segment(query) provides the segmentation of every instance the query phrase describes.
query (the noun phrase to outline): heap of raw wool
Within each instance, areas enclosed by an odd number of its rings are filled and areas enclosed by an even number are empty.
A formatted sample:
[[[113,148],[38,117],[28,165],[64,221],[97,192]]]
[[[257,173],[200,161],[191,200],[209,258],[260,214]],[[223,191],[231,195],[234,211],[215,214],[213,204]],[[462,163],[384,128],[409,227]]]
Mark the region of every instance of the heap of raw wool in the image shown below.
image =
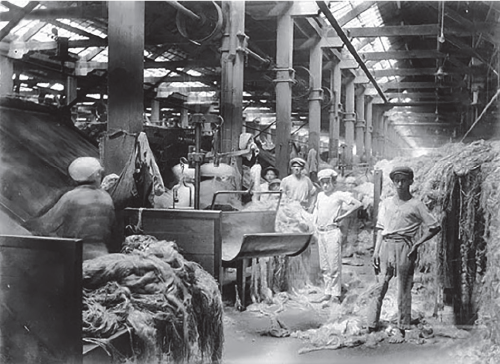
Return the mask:
[[[105,339],[122,330],[128,329],[133,335],[131,343],[134,353],[133,361],[140,363],[219,363],[222,357],[223,335],[223,308],[221,295],[215,279],[195,263],[185,260],[178,252],[174,242],[158,241],[155,237],[135,235],[127,237],[121,253],[103,256],[83,262],[83,283],[84,291],[83,314],[83,339],[106,347],[107,343]]]

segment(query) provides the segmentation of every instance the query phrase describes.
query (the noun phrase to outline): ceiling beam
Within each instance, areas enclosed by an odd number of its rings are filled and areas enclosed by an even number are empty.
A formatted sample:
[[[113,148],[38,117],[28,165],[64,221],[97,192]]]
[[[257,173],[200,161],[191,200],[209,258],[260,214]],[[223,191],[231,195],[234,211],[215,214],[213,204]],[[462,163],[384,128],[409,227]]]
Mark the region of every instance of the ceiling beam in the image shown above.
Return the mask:
[[[86,31],[79,28],[77,28],[54,19],[51,19],[47,22],[59,28],[60,28],[64,29],[75,34],[76,34],[87,37],[91,40],[100,41],[104,39],[100,37]]]
[[[370,1],[365,1],[348,12],[338,20],[338,24],[342,27],[344,26],[352,20],[354,19],[377,3],[382,3],[384,2]]]
[[[453,29],[450,29],[450,25],[446,23],[446,18],[450,19],[456,22],[461,28],[466,29],[472,32],[473,34],[478,35],[477,33],[481,33],[479,35],[489,42],[495,45],[500,42],[485,29],[481,32],[476,28],[475,23],[465,18],[453,10],[450,6],[445,4],[444,9],[445,16],[444,27],[444,34],[446,39],[447,34],[453,34]],[[437,2],[424,2],[425,5],[437,11]]]
[[[439,97],[433,92],[408,92],[404,93],[400,92],[399,93],[395,92],[387,92],[385,93],[388,98],[397,98],[395,97],[408,98],[416,97],[425,98],[434,98]]]
[[[442,101],[436,102],[435,100],[423,101],[401,102],[390,102],[384,103],[384,101],[377,97],[378,98],[373,98],[373,103],[376,104],[383,104],[388,106],[399,107],[405,107],[426,106],[435,106],[436,104],[443,105],[452,105],[457,104],[457,102],[451,101]]]
[[[446,40],[457,47],[471,52],[471,53],[483,63],[486,64],[489,69],[498,76],[498,72],[489,62],[472,47],[458,38],[453,36],[446,36]]]
[[[385,91],[391,89],[429,89],[444,88],[455,87],[459,84],[448,84],[448,85],[431,82],[389,82],[380,84],[381,88]]]
[[[396,69],[372,70],[371,69],[371,73],[376,77],[402,76],[423,76],[427,75],[434,76],[436,72],[436,68],[400,68]],[[465,74],[463,70],[455,68],[446,68],[444,78],[448,75],[461,74],[459,75]],[[476,75],[482,73],[480,69],[469,68],[467,73]]]
[[[338,36],[342,39],[346,46],[349,51],[356,60],[377,91],[380,97],[386,102],[387,100],[383,92],[378,85],[377,82],[366,66],[363,60],[362,60],[354,47],[351,42],[335,19],[333,15],[327,5],[324,1],[317,1],[318,6],[334,29]]]
[[[360,52],[360,56],[367,61],[393,60],[408,59],[428,59],[445,58],[447,54],[434,50],[411,50],[407,51],[398,51],[376,52]]]
[[[63,18],[72,19],[81,18],[79,19],[100,18],[107,19],[108,15],[107,7],[105,3],[98,5],[87,5],[72,7],[64,7],[41,9],[35,10],[25,16],[24,19],[29,20],[42,20]],[[0,12],[0,21],[10,21],[15,18],[17,12],[10,10],[9,12]],[[79,4],[85,4],[85,2],[79,2]]]
[[[25,54],[30,51],[51,50],[57,48],[57,42],[55,41],[42,42],[34,41],[29,41],[25,42],[19,41],[14,41],[10,43],[4,42],[0,42],[0,49],[8,49],[10,57],[17,58],[21,58]],[[68,44],[69,49],[74,48],[81,48],[96,47],[107,46],[107,39],[98,40],[94,39],[92,40],[79,40],[69,41]]]
[[[37,1],[31,1],[24,7],[17,10],[9,10],[8,14],[9,13],[14,13],[8,24],[3,27],[0,31],[0,42],[9,34],[11,30],[15,28],[23,18],[25,18],[29,13],[33,11],[36,6],[40,3]]]
[[[439,24],[423,24],[419,25],[401,25],[393,26],[371,27],[345,28],[344,30],[349,37],[360,38],[389,37],[414,36],[424,37],[426,36],[435,37],[439,34],[440,28]],[[445,32],[445,38],[449,35],[460,37],[467,37],[476,35],[477,31],[476,27],[473,26],[469,28],[465,27],[457,28],[447,28]],[[489,40],[494,44],[498,44],[499,41],[489,35]]]
[[[391,125],[394,126],[415,127],[456,127],[457,125],[452,123],[434,122],[413,122],[415,123],[407,122],[392,122]]]

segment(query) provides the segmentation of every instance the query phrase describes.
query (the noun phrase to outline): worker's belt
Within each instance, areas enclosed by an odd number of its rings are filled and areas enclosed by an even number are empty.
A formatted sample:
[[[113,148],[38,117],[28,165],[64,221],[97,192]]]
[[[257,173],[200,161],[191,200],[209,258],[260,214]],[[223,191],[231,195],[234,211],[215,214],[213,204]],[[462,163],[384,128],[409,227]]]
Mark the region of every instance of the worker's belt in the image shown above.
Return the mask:
[[[407,243],[411,244],[412,239],[408,236],[397,234],[391,234],[383,237],[384,240],[394,243]]]
[[[339,228],[338,224],[333,223],[333,224],[326,225],[322,226],[318,226],[317,229],[318,231],[322,232],[331,231]]]

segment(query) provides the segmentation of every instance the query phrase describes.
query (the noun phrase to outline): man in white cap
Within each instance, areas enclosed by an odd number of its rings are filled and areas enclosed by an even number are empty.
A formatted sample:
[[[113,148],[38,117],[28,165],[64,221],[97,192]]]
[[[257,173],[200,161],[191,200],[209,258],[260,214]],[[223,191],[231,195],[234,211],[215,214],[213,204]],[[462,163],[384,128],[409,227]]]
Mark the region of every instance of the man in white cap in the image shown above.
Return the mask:
[[[115,218],[115,210],[111,196],[99,186],[103,176],[103,169],[99,161],[92,157],[81,157],[74,160],[67,169],[71,178],[77,183],[77,187],[63,195],[50,210],[41,216],[26,223],[26,228],[36,235],[81,239],[83,243],[83,260],[91,259],[107,253]]]
[[[313,214],[313,219],[317,232],[320,267],[323,275],[324,285],[324,295],[312,302],[318,303],[327,301],[340,303],[341,297],[341,268],[342,264],[341,245],[342,235],[339,225],[341,221],[359,208],[362,204],[357,200],[348,192],[335,191],[337,175],[337,172],[332,169],[323,169],[318,172],[318,180],[322,190],[318,195]]]
[[[309,177],[305,176],[302,172],[307,162],[303,159],[298,157],[291,159],[290,164],[292,174],[282,179],[280,188],[283,192],[286,199],[299,202],[307,211],[313,203],[313,199],[316,195],[316,189]]]

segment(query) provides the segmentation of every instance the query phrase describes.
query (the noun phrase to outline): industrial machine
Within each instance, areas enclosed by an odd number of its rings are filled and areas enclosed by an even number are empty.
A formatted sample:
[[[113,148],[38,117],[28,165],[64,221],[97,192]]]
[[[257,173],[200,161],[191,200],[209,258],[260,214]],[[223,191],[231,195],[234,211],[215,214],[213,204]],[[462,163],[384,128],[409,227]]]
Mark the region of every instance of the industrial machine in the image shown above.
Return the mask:
[[[246,270],[252,258],[286,255],[291,256],[299,255],[307,248],[313,233],[283,233],[275,232],[275,222],[279,203],[279,199],[275,210],[228,211],[214,210],[147,209],[129,208],[125,210],[125,224],[133,226],[135,231],[139,231],[147,235],[152,235],[161,240],[175,241],[185,258],[197,262],[223,286],[223,267],[236,267],[238,292],[244,309],[246,300]],[[216,206],[216,199],[218,195],[229,193],[242,193],[237,191],[220,191],[214,196],[212,207]]]

